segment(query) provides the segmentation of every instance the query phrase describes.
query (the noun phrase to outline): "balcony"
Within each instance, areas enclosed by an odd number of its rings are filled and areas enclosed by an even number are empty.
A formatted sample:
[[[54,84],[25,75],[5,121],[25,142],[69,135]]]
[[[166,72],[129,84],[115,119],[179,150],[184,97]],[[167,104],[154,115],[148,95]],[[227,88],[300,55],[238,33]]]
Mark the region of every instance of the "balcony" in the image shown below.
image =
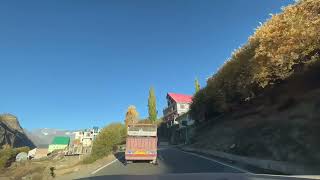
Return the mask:
[[[176,111],[173,105],[172,105],[168,107],[163,110],[163,112],[164,116],[167,116],[175,112]]]

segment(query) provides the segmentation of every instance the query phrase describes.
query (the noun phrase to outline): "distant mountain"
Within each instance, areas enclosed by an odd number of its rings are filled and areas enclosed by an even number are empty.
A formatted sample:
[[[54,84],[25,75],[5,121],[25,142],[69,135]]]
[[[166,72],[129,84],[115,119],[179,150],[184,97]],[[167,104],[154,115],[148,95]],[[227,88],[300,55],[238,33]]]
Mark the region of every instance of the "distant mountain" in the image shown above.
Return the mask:
[[[19,121],[18,120],[14,115],[8,114],[1,114],[0,117],[0,149],[3,145],[7,144],[11,145],[13,147],[20,147],[27,146],[31,148],[35,147],[34,143],[29,139],[20,125]]]
[[[40,129],[36,129],[29,131],[30,130],[25,130],[26,133],[29,138],[34,142],[37,147],[42,146],[48,146],[52,141],[55,136],[67,136],[71,138],[72,141],[74,138],[74,133],[75,131],[68,130],[64,130],[49,128],[38,128]]]

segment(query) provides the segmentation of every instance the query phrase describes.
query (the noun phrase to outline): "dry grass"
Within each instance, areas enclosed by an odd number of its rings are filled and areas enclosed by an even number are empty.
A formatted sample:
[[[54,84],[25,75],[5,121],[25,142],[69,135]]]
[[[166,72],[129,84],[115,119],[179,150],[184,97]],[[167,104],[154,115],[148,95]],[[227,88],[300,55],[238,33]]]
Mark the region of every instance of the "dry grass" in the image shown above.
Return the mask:
[[[197,148],[203,148],[216,150],[240,155],[265,159],[284,161],[303,164],[319,165],[320,159],[319,150],[320,152],[320,143],[318,139],[320,136],[319,127],[320,129],[320,88],[310,89],[303,89],[308,87],[308,82],[298,85],[304,87],[294,92],[283,94],[279,93],[288,88],[296,86],[296,81],[292,81],[282,87],[272,90],[274,100],[270,101],[270,94],[258,98],[253,102],[249,103],[238,110],[222,117],[214,126],[208,127],[199,130],[196,138],[197,142],[193,146]],[[260,105],[264,103],[263,109]],[[231,148],[234,143],[235,147]]]
[[[114,160],[115,156],[111,155],[100,159],[95,162],[96,163],[90,164],[83,164],[82,161],[83,157],[79,158],[80,157],[66,157],[59,159],[55,160],[51,159],[38,160],[34,161],[28,161],[20,163],[15,163],[0,174],[5,177],[12,179],[17,179],[28,178],[37,180],[38,179],[52,179],[50,172],[50,167],[54,167],[55,179],[72,179],[84,177],[89,175],[93,171],[107,162]]]
[[[313,66],[320,62],[320,38],[319,34],[320,24],[320,0],[302,0],[294,4],[284,8],[282,13],[274,15],[265,23],[257,28],[256,32],[249,39],[246,45],[235,51],[231,58],[225,63],[213,77],[208,80],[206,87],[201,90],[195,95],[191,108],[191,115],[198,121],[208,120],[220,114],[232,111],[238,105],[255,98],[271,86],[276,86],[297,73],[308,71],[308,67]]]

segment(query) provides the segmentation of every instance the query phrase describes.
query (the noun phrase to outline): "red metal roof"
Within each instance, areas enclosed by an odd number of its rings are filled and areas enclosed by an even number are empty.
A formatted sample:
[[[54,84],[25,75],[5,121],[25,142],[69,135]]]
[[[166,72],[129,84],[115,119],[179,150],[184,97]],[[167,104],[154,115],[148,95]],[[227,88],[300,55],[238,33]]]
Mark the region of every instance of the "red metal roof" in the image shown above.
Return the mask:
[[[175,102],[180,103],[191,103],[192,101],[192,96],[190,95],[180,94],[172,93],[168,93],[167,97],[168,96],[171,97]]]

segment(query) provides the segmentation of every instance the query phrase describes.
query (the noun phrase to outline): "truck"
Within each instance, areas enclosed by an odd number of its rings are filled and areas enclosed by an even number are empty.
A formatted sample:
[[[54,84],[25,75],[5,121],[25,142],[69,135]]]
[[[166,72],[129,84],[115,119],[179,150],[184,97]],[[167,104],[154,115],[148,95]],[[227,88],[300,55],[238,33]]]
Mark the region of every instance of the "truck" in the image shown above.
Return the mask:
[[[153,164],[157,165],[157,146],[158,142],[157,133],[157,125],[153,124],[129,124],[127,128],[126,148],[125,153],[125,158],[126,164],[131,163],[135,161],[148,161]]]

